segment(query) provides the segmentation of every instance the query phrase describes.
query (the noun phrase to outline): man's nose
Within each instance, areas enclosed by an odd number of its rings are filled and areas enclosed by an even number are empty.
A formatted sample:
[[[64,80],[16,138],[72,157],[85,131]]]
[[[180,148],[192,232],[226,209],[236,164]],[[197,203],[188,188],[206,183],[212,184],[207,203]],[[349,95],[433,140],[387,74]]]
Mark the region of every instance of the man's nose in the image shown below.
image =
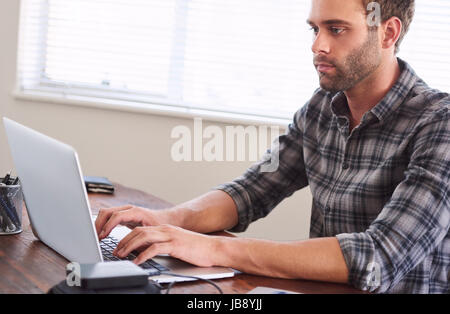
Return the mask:
[[[314,40],[312,47],[312,52],[315,54],[326,54],[330,53],[330,44],[328,39],[326,35],[319,31],[315,37]]]

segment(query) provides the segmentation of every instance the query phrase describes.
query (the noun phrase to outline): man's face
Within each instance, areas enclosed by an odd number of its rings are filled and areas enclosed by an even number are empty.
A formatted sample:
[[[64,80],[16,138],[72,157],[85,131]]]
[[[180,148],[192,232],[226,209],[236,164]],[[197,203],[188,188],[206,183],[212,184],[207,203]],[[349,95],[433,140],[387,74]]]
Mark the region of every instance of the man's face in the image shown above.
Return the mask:
[[[368,77],[377,69],[381,62],[381,47],[377,30],[369,30],[366,20],[366,16],[361,0],[313,0],[308,22],[311,26],[314,33],[314,42],[312,48],[314,55],[314,64],[319,75],[321,88],[333,92],[349,90]]]

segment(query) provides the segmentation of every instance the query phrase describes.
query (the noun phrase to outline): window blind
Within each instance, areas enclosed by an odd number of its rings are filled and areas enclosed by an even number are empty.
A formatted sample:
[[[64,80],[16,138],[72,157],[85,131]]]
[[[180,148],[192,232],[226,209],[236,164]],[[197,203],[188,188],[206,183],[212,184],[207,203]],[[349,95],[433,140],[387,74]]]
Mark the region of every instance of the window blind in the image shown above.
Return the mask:
[[[450,92],[450,18],[450,1],[446,0],[416,0],[416,13],[410,29],[403,42],[400,47],[399,56],[409,63],[420,77],[431,87],[446,92]]]
[[[76,95],[132,101],[222,112],[240,113],[273,118],[291,119],[293,113],[307,101],[318,86],[318,78],[312,63],[312,34],[305,22],[309,13],[310,1],[285,0],[30,0],[22,0],[18,77],[18,88],[23,91],[41,91],[59,95]],[[400,56],[407,60],[431,86],[449,91],[450,63],[445,57],[449,50],[450,21],[445,17],[450,15],[450,5],[447,0],[418,0],[415,21],[401,48]]]

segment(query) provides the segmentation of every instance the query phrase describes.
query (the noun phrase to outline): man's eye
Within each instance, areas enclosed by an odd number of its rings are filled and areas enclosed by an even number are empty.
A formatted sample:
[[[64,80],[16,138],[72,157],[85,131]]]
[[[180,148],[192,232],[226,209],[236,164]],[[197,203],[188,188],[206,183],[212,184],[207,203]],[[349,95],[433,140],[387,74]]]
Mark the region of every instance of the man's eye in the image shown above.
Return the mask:
[[[317,34],[319,30],[318,27],[311,27],[310,30],[311,30],[316,34]]]
[[[345,29],[335,27],[331,27],[330,30],[333,34],[339,34],[343,32],[344,30]]]

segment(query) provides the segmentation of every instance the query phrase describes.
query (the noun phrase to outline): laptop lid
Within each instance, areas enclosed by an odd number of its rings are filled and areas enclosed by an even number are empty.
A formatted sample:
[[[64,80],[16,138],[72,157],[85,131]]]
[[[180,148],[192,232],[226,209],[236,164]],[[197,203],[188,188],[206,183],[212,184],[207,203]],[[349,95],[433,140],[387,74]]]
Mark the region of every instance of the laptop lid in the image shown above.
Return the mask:
[[[9,145],[16,170],[20,179],[29,217],[35,232],[41,241],[71,261],[82,263],[94,263],[104,261],[98,244],[98,239],[92,219],[90,207],[77,154],[73,148],[65,144],[22,125],[7,118],[3,118]]]

